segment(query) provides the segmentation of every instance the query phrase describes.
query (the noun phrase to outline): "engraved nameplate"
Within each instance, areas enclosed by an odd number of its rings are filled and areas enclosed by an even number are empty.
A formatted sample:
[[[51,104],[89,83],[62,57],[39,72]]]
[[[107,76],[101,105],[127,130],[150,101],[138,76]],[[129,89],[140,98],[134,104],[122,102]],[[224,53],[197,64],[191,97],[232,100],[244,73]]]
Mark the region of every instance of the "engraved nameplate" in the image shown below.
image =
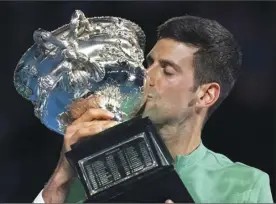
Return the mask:
[[[124,181],[151,169],[159,165],[158,164],[154,156],[147,138],[146,139],[146,134],[142,133],[127,140],[93,155],[90,156],[83,159],[78,162],[79,164],[88,188],[91,196],[92,195],[101,191]]]

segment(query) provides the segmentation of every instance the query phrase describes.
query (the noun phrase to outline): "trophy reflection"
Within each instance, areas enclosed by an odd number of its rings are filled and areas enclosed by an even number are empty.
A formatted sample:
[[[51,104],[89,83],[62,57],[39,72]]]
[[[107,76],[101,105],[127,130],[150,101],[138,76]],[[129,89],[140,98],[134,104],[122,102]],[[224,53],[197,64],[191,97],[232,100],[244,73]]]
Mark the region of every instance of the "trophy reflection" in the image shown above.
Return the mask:
[[[192,202],[182,182],[175,171],[173,165],[173,159],[154,126],[148,118],[143,118],[137,113],[142,108],[146,95],[145,91],[146,77],[145,70],[143,66],[145,42],[145,36],[141,28],[134,23],[125,19],[116,17],[100,17],[86,18],[82,12],[78,10],[73,13],[70,23],[50,32],[40,29],[34,32],[33,36],[35,43],[23,56],[17,65],[14,76],[15,89],[24,97],[33,102],[36,116],[50,129],[60,134],[64,134],[64,130],[74,119],[68,108],[73,102],[94,98],[95,106],[111,111],[115,115],[115,119],[121,123],[98,134],[87,138],[73,145],[71,151],[66,153],[66,157],[76,172],[86,192],[86,202],[163,202],[169,198],[177,202]],[[170,185],[174,185],[173,190]]]

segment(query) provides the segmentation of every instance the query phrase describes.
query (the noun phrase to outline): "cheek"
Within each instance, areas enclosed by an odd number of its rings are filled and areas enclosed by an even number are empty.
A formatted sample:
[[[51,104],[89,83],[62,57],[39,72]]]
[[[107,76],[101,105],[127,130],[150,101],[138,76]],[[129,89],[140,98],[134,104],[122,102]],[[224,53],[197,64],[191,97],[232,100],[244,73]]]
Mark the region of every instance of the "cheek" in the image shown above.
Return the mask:
[[[158,90],[160,91],[159,93],[163,100],[169,102],[167,103],[178,105],[176,106],[182,105],[180,106],[187,105],[187,102],[190,96],[190,86],[187,81],[182,78],[178,77],[174,77],[176,78],[168,78],[170,79],[160,81],[159,84],[160,89]]]
[[[167,117],[171,117],[176,118],[174,117],[180,118],[186,115],[190,105],[189,104],[191,99],[191,95],[185,90],[187,89],[172,88],[168,93],[168,97],[164,100],[164,104],[161,105],[164,107],[164,110],[167,115]]]

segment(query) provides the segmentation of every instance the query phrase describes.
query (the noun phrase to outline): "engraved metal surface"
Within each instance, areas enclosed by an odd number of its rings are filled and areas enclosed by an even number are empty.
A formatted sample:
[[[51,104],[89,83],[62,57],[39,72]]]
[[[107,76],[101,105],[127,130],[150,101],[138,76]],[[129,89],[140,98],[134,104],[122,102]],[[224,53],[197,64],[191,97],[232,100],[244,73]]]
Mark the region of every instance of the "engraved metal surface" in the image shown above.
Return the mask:
[[[154,156],[145,133],[141,133],[133,137],[132,138],[113,146],[98,153],[89,156],[83,159],[78,162],[83,175],[91,196],[106,189],[118,184],[131,178],[142,173],[154,168],[158,166],[155,156]]]
[[[41,29],[36,30],[33,34],[35,44],[27,50],[20,60],[14,72],[14,84],[17,91],[25,98],[29,100],[34,104],[35,114],[48,128],[62,134],[64,133],[64,129],[70,120],[66,118],[67,106],[75,100],[84,96],[88,93],[93,94],[100,93],[111,98],[110,89],[117,91],[116,98],[112,98],[114,103],[112,105],[117,104],[118,108],[112,109],[117,116],[118,120],[122,120],[121,115],[125,114],[129,116],[141,103],[143,92],[144,76],[145,70],[142,64],[144,59],[143,50],[145,46],[145,36],[141,28],[133,22],[122,18],[109,16],[88,18],[80,11],[76,10],[72,15],[70,23],[63,26],[51,32]],[[101,104],[102,107],[109,109],[109,105]],[[105,89],[109,93],[103,93]]]

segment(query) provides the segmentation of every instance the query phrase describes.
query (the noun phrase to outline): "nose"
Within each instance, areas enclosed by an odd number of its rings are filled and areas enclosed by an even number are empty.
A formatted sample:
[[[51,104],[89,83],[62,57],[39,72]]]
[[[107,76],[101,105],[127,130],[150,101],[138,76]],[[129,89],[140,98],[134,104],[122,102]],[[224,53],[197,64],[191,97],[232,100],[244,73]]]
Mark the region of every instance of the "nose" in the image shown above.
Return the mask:
[[[148,67],[147,71],[146,75],[147,74],[149,86],[154,86],[157,74],[156,72],[156,68],[152,65],[149,67]]]

